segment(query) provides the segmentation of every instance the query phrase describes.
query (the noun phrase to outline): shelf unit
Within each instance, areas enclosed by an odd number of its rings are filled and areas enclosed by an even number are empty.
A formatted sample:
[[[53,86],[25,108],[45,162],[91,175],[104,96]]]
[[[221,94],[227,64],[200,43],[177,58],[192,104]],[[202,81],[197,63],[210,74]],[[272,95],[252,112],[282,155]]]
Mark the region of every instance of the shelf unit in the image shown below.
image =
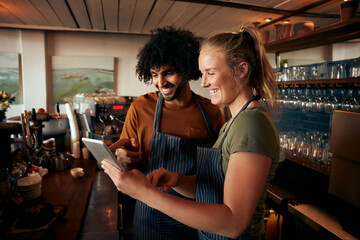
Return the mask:
[[[310,161],[309,159],[305,158],[301,158],[289,155],[285,155],[285,158],[291,161],[304,166],[311,169],[316,171],[325,175],[330,175],[330,170],[328,166],[326,165],[322,165],[316,164]]]
[[[274,53],[278,56],[282,53],[295,51],[315,47],[327,45],[346,41],[358,38],[360,38],[360,16],[349,20],[345,22],[341,22],[329,25],[328,26],[316,29],[308,33],[298,35],[285,39],[274,41],[265,44],[265,48],[268,53]],[[277,82],[278,88],[296,88],[317,87],[321,88],[336,87],[342,88],[343,87],[360,87],[360,77],[355,78],[333,79],[286,81]],[[326,175],[330,174],[327,166],[320,166],[313,163],[307,159],[301,158],[303,159],[288,155],[284,157],[291,161],[317,171]]]
[[[350,86],[359,87],[360,85],[360,77],[356,77],[358,78],[352,78],[334,79],[314,80],[310,80],[290,81],[281,81],[277,82],[278,87],[285,88],[309,87],[346,87]]]
[[[316,29],[308,33],[302,34],[284,39],[270,42],[265,45],[266,52],[275,53],[278,55],[281,53],[294,51],[314,47],[351,40],[353,39],[360,38],[360,16],[346,21],[333,24]],[[277,82],[278,87],[327,87],[360,86],[360,77],[355,78],[337,79],[312,80],[296,81]]]
[[[291,52],[304,49],[332,44],[360,38],[360,16],[348,21],[334,24],[321,28],[315,30],[306,34],[295,36],[287,39],[271,42],[265,45],[267,52],[276,54],[276,61],[279,62],[280,53]],[[317,202],[325,202],[329,203],[328,193],[327,189],[330,175],[331,162],[320,163],[316,163],[310,159],[303,156],[297,156],[285,153],[284,157],[286,160],[282,166],[297,166],[296,171],[291,168],[282,171],[290,174],[279,175],[284,178],[284,183],[291,183],[292,186],[296,184],[296,188],[300,191],[306,188],[305,200],[311,197],[311,199],[315,198]],[[310,80],[292,81],[277,82],[278,87],[283,89],[287,88],[284,92],[298,92],[290,88],[320,88],[328,90],[323,92],[331,92],[331,88],[359,88],[360,84],[360,77],[355,78]],[[309,112],[296,112],[293,116],[290,110],[290,114],[283,117],[284,122],[290,123],[283,129],[297,129],[303,125],[308,126],[309,122],[315,125],[326,122],[322,118],[324,114]],[[297,204],[288,204],[287,206],[296,206],[290,209],[287,207],[286,209],[280,208],[282,216],[294,216],[295,218],[290,217],[290,222],[284,217],[284,221],[290,229],[294,219],[297,218],[307,224],[317,229],[321,225],[317,225],[324,217],[329,215],[326,208],[319,208],[320,218],[314,219],[307,219],[304,213],[295,210]],[[329,126],[331,126],[332,113],[328,114],[330,119]],[[332,201],[328,206],[337,206],[340,204],[335,205]],[[344,232],[342,226],[340,226],[340,230]],[[313,212],[314,208],[310,208],[312,214]],[[304,169],[312,171],[301,171]],[[310,209],[300,207],[299,209]]]
[[[346,41],[358,38],[360,38],[360,17],[357,17],[344,22],[337,23],[316,29],[308,33],[303,34],[287,38],[287,39],[273,41],[265,44],[265,48],[267,52],[272,53],[288,52],[293,51],[325,45]]]

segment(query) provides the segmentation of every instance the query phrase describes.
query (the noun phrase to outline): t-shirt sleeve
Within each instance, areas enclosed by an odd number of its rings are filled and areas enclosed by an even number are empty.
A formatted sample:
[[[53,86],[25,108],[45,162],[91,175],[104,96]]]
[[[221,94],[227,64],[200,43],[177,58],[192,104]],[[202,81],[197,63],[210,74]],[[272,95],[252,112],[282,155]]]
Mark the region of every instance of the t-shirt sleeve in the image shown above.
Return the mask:
[[[224,146],[228,146],[229,155],[236,152],[250,152],[262,154],[268,156],[274,160],[277,160],[278,156],[278,151],[279,147],[276,133],[273,125],[265,115],[256,111],[250,111],[248,112],[244,112],[244,114],[238,116],[231,127],[227,140],[227,144]]]

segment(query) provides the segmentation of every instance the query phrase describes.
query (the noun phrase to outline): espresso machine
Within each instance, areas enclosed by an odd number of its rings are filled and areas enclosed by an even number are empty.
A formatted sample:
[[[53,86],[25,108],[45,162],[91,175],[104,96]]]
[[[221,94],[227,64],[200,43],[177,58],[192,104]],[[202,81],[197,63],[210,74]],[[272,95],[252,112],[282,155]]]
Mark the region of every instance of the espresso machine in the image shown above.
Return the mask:
[[[118,140],[120,136],[127,112],[133,100],[133,97],[128,97],[118,96],[114,94],[89,94],[79,93],[74,97],[73,102],[74,110],[76,111],[79,125],[79,129],[81,132],[82,137],[97,139],[104,141],[105,144],[109,145]]]
[[[42,132],[43,126],[43,121],[49,121],[50,115],[46,113],[36,113],[34,108],[32,111],[26,111],[20,115],[20,122],[10,122],[0,123],[0,151],[2,155],[0,158],[0,168],[6,168],[11,169],[14,151],[22,150],[22,157],[25,162],[35,164],[39,164],[43,154],[42,150],[43,140]],[[13,144],[16,139],[17,134],[22,136],[17,140],[21,140],[21,147],[14,147],[15,145],[18,146],[19,141],[16,142],[18,144]]]

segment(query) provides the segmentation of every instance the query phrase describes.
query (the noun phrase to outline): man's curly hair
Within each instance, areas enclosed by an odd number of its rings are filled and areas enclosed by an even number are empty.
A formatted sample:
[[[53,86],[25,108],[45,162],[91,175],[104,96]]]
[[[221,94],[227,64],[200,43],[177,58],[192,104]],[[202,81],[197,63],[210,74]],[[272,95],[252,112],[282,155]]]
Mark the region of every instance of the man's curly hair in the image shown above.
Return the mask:
[[[187,30],[177,29],[171,26],[168,26],[163,28],[159,28],[152,30],[150,39],[137,55],[138,62],[136,68],[136,72],[140,81],[143,81],[148,84],[152,82],[150,70],[153,68],[158,69],[164,65],[167,64],[173,67],[178,74],[187,80],[197,80],[201,75],[198,65],[199,50],[200,45],[194,34]]]

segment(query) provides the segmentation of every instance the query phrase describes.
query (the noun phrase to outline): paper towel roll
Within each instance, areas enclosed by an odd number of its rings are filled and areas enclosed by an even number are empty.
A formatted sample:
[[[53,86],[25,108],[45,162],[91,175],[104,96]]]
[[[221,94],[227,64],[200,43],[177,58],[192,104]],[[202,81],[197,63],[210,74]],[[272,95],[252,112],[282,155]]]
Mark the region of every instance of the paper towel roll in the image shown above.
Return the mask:
[[[80,140],[79,131],[76,117],[72,107],[72,104],[70,103],[66,103],[65,106],[65,108],[69,122],[70,127],[71,137],[72,142],[75,142]]]
[[[68,117],[70,128],[70,139],[71,151],[74,155],[75,158],[79,158],[81,157],[80,142],[80,137],[77,120],[71,104],[72,103],[66,103],[65,105],[65,109]]]

